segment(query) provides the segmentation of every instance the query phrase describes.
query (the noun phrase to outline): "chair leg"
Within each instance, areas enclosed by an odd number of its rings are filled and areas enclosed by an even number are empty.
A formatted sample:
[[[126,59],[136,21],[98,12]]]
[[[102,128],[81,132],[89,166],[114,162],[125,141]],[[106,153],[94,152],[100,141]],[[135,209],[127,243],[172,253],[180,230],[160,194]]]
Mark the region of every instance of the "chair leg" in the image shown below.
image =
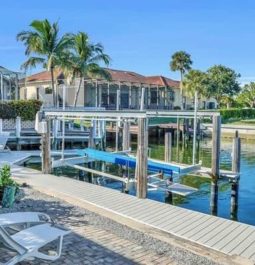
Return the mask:
[[[17,255],[5,263],[2,264],[5,265],[13,265],[17,264],[17,263],[22,261],[28,257],[29,255],[26,254],[22,255],[18,255],[20,254]]]
[[[58,239],[57,254],[53,256],[45,254],[44,254],[40,252],[39,251],[35,252],[33,256],[37,258],[47,260],[54,261],[58,259],[61,255],[63,242],[63,236],[60,236]]]

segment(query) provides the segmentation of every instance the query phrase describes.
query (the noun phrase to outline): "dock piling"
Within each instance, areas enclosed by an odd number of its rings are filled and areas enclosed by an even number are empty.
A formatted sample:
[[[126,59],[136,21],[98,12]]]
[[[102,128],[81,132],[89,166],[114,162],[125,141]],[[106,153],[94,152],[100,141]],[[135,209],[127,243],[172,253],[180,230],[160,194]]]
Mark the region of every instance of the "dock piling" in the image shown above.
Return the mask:
[[[166,132],[165,135],[165,162],[171,162],[172,156],[172,133],[170,132]]]
[[[46,133],[45,131],[42,135],[41,142],[42,160],[42,173],[45,174],[50,174],[52,170],[51,165],[51,154],[50,145],[51,147],[50,134],[51,128],[50,124],[50,120],[47,120],[46,123]]]
[[[216,116],[217,115],[213,116],[213,122],[212,143],[212,171],[211,192],[211,197],[210,202],[211,212],[213,215],[217,215],[218,201],[218,180],[220,173],[220,147],[221,127],[221,116],[218,115]]]
[[[231,217],[232,219],[236,219],[237,218],[238,202],[239,182],[240,167],[241,153],[241,140],[238,134],[238,130],[237,132],[236,130],[235,137],[233,140],[232,159],[232,172],[236,173],[238,175],[235,180],[232,180],[231,183]]]
[[[148,144],[148,132],[147,119],[145,118],[139,118],[138,121],[138,138],[137,159],[136,171],[137,189],[137,194],[136,194],[138,198],[146,198],[147,196],[147,172]]]

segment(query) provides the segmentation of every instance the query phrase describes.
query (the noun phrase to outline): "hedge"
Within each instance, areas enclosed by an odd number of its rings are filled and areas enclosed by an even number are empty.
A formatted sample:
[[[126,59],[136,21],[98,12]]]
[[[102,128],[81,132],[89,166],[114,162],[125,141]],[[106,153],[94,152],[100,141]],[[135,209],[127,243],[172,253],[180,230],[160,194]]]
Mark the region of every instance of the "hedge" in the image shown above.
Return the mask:
[[[221,115],[223,120],[236,119],[254,119],[255,117],[255,108],[251,108],[243,109],[236,108],[234,109],[220,109],[220,113]]]
[[[23,120],[34,120],[35,118],[36,113],[40,110],[42,103],[41,101],[37,100],[11,100],[13,101],[1,102],[0,105],[0,118],[3,119],[14,119],[19,116]]]

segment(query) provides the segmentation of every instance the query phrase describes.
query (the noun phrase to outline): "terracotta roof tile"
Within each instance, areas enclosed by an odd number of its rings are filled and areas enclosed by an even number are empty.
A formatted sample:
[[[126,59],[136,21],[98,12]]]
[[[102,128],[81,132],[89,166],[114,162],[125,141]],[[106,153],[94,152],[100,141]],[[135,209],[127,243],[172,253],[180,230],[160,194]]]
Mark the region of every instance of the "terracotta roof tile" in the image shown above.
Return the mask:
[[[179,82],[163,76],[144,76],[140,74],[130,71],[117,70],[106,68],[105,68],[111,75],[113,81],[124,82],[139,83],[151,85],[166,86],[177,88],[179,88]],[[27,77],[26,81],[29,82],[43,81],[47,81],[51,79],[51,76],[49,71],[45,71]],[[63,78],[63,73],[59,70],[55,70],[55,77],[59,78]]]
[[[45,71],[35,74],[32,75],[27,77],[26,80],[28,82],[45,81],[51,80],[51,75],[50,71]],[[58,69],[55,69],[54,72],[55,78],[61,78],[62,75],[63,77],[62,71]]]

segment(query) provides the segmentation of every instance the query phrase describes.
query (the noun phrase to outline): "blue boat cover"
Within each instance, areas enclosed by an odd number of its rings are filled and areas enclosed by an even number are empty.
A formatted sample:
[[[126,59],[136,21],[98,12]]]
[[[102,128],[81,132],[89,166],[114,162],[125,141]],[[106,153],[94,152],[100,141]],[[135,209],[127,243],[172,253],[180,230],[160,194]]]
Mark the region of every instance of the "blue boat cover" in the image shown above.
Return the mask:
[[[135,168],[136,166],[136,159],[132,157],[125,155],[115,153],[111,153],[103,151],[101,151],[89,148],[85,148],[87,149],[77,150],[77,153],[82,156],[87,155],[88,157],[93,159],[111,163],[129,167],[131,168]],[[148,170],[152,172],[161,172],[168,175],[172,175],[173,172],[180,173],[180,167],[167,163],[167,164],[155,161],[148,159]]]

